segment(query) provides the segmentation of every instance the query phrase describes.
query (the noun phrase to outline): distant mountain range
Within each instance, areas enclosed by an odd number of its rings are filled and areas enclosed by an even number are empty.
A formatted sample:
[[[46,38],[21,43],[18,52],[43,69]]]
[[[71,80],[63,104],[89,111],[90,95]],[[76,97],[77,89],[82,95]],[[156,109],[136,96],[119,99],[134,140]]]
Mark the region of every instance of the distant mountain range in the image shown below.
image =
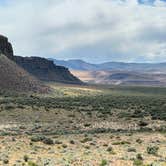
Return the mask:
[[[56,82],[74,84],[82,84],[81,81],[72,74],[70,72],[67,67],[57,65],[53,63],[54,62],[45,58],[37,57],[28,57],[14,56],[13,59],[17,64],[25,70],[29,72],[30,74],[34,76],[38,79],[42,81],[51,82]]]
[[[80,60],[69,60],[67,61],[52,59],[56,64],[61,65],[62,65],[69,68],[73,74],[82,80],[82,81],[90,83],[105,84],[122,85],[126,85],[157,86],[166,86],[166,63],[132,63],[114,62],[110,62],[98,64],[93,64]]]
[[[166,72],[166,62],[164,63],[133,63],[115,62],[108,62],[104,63],[96,64],[89,63],[82,60],[68,60],[66,61],[62,60],[50,59],[53,60],[55,64],[60,65],[62,65],[68,68],[73,70],[88,71],[98,71],[102,70],[111,71],[115,70],[122,71],[138,71],[143,72],[141,71],[148,72],[157,72],[155,71],[162,72]]]

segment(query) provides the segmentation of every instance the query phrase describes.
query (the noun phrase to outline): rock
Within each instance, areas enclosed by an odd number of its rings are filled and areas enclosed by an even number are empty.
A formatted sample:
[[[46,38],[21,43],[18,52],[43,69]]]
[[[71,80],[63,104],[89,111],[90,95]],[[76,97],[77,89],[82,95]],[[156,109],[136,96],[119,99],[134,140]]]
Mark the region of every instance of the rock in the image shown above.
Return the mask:
[[[69,70],[66,68],[62,66],[58,66],[54,64],[54,62],[45,58],[37,57],[28,57],[14,56],[13,49],[11,43],[8,42],[8,38],[4,36],[0,35],[0,55],[3,54],[13,61],[20,67],[24,69],[25,71],[29,73],[33,76],[39,80],[44,81],[55,82],[67,83],[74,84],[82,84],[82,83],[78,78],[71,74]]]
[[[72,75],[68,69],[62,66],[58,66],[53,63],[54,62],[47,59],[39,57],[26,57],[14,56],[14,60],[17,64],[23,68],[31,74],[40,80],[45,81],[53,81],[65,83],[78,84],[82,84],[82,82],[76,77]]]
[[[10,42],[8,42],[8,38],[4,36],[0,35],[0,53],[4,54],[5,55],[9,58],[12,58],[13,56],[13,50],[12,46]]]
[[[45,93],[49,92],[49,88],[45,85],[39,81],[34,77],[15,63],[14,64],[13,60],[2,54],[0,56],[0,89],[11,91],[28,92],[38,92]]]

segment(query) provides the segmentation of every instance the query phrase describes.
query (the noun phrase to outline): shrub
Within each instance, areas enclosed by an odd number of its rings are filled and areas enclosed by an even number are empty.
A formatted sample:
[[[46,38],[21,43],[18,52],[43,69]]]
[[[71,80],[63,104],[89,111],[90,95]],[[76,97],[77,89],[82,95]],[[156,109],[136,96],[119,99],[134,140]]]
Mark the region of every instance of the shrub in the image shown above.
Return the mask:
[[[63,148],[67,148],[67,145],[65,144],[62,145]]]
[[[85,138],[82,140],[81,139],[81,143],[85,143],[93,140],[92,139],[92,138],[87,137]]]
[[[139,152],[136,156],[137,160],[143,160],[143,158],[141,154]]]
[[[41,141],[45,144],[50,145],[54,144],[54,141],[50,138],[45,138]]]
[[[62,144],[62,142],[57,140],[53,143],[58,144]]]
[[[140,160],[136,159],[135,161],[134,159],[133,166],[143,166],[143,164],[142,160]]]
[[[6,110],[10,110],[15,109],[15,106],[13,105],[6,105],[4,109]]]
[[[4,164],[8,164],[9,162],[9,160],[8,159],[4,159],[3,162]]]
[[[28,162],[29,158],[27,155],[24,155],[24,161],[27,162]]]
[[[28,166],[39,166],[37,164],[31,161],[29,161],[28,164]]]
[[[139,126],[144,127],[148,125],[148,123],[144,121],[140,121],[139,124]]]
[[[50,145],[54,144],[53,140],[50,138],[44,137],[46,136],[39,135],[35,135],[37,136],[32,136],[31,139],[32,142],[37,142],[41,141],[45,144]]]
[[[32,136],[31,139],[32,142],[37,142],[41,141],[45,139],[45,136],[39,135],[34,135],[36,136]]]
[[[160,147],[154,146],[150,146],[152,147],[147,147],[147,152],[148,154],[157,155],[159,148]]]
[[[90,123],[86,123],[85,125],[84,123],[84,127],[90,127],[92,125]]]
[[[123,141],[119,142],[115,142],[111,144],[113,145],[119,145],[132,144],[130,142],[126,141]]]
[[[106,166],[107,164],[107,160],[103,159],[101,162],[100,166]]]
[[[132,147],[130,149],[129,147],[127,151],[130,152],[136,152],[136,149]]]
[[[74,140],[70,140],[70,144],[75,144],[75,141]]]
[[[140,139],[137,139],[136,142],[140,144],[144,141]]]
[[[113,149],[110,145],[107,149],[108,152],[112,152],[113,150]]]

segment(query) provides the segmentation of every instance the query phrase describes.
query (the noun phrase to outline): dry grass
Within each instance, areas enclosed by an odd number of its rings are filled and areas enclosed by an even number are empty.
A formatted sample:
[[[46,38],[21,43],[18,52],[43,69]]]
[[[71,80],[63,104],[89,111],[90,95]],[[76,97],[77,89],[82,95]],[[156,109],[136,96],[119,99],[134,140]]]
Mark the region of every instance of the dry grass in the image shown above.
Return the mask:
[[[153,120],[149,115],[144,114],[144,116],[132,117],[135,109],[143,109],[147,106],[152,106],[161,102],[165,102],[165,93],[162,88],[157,94],[155,89],[131,89],[127,90],[127,87],[123,89],[108,87],[73,86],[58,84],[53,84],[50,86],[54,89],[54,93],[45,95],[1,93],[0,102],[0,165],[19,166],[23,165],[28,166],[36,165],[41,166],[65,166],[69,165],[74,166],[98,166],[102,165],[121,166],[151,166],[150,164],[161,166],[166,166],[166,134],[164,129],[166,121],[158,119]],[[147,152],[147,147],[159,147],[158,152],[154,155]],[[127,108],[125,104],[131,105],[132,109]],[[140,122],[146,126],[140,127]],[[157,102],[151,102],[152,99]],[[141,100],[142,98],[146,100]]]
[[[81,140],[85,138],[85,136],[80,134],[74,135],[59,136],[55,135],[50,137],[56,142],[58,139],[62,143],[51,145],[46,145],[41,142],[31,142],[30,137],[27,136],[3,137],[0,138],[0,150],[1,148],[0,158],[6,155],[8,156],[9,164],[12,165],[20,163],[24,163],[26,166],[26,162],[24,160],[24,156],[27,155],[29,161],[32,161],[36,163],[40,166],[43,166],[47,161],[49,166],[56,165],[62,166],[69,165],[81,165],[79,166],[87,165],[91,165],[98,166],[103,159],[107,161],[108,165],[115,166],[122,166],[126,165],[133,166],[133,163],[136,158],[137,154],[141,153],[145,165],[154,163],[158,163],[158,165],[165,166],[166,162],[164,162],[166,154],[166,146],[165,148],[166,139],[165,135],[158,133],[137,133],[130,136],[126,134],[113,134],[111,133],[107,134],[88,135],[92,140],[81,144]],[[147,153],[146,148],[150,145],[154,145],[159,147],[158,156],[151,155]],[[130,147],[135,148],[136,152],[127,152]],[[116,143],[125,141],[130,143],[113,145]],[[107,150],[110,145],[113,149],[113,153]],[[144,141],[140,144],[135,141],[140,139]],[[74,140],[74,144],[70,144],[71,140]],[[2,165],[3,160],[0,163]]]

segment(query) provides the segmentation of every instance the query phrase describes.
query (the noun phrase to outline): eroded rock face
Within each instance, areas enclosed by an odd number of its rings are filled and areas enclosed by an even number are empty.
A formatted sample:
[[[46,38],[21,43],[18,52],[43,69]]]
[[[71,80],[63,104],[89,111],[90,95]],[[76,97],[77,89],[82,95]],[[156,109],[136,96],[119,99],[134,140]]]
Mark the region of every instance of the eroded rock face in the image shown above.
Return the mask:
[[[0,55],[1,53],[3,54],[9,58],[9,59],[14,61],[15,62],[22,68],[29,73],[34,76],[38,79],[44,81],[53,81],[66,83],[77,84],[81,84],[82,82],[76,77],[72,75],[68,69],[62,66],[58,66],[53,63],[53,61],[48,60],[44,58],[36,57],[26,57],[14,56],[13,53],[13,49],[11,43],[8,42],[8,38],[4,36],[0,35]]]
[[[53,81],[66,83],[77,84],[82,84],[82,82],[76,77],[72,75],[68,69],[62,66],[58,66],[53,63],[53,61],[48,60],[44,58],[36,57],[26,57],[14,56],[14,61],[20,66],[30,73],[36,77],[40,80],[45,81]]]
[[[7,57],[11,59],[13,56],[13,50],[12,46],[10,42],[8,42],[8,38],[4,36],[0,35],[0,53],[1,53],[7,56]]]

